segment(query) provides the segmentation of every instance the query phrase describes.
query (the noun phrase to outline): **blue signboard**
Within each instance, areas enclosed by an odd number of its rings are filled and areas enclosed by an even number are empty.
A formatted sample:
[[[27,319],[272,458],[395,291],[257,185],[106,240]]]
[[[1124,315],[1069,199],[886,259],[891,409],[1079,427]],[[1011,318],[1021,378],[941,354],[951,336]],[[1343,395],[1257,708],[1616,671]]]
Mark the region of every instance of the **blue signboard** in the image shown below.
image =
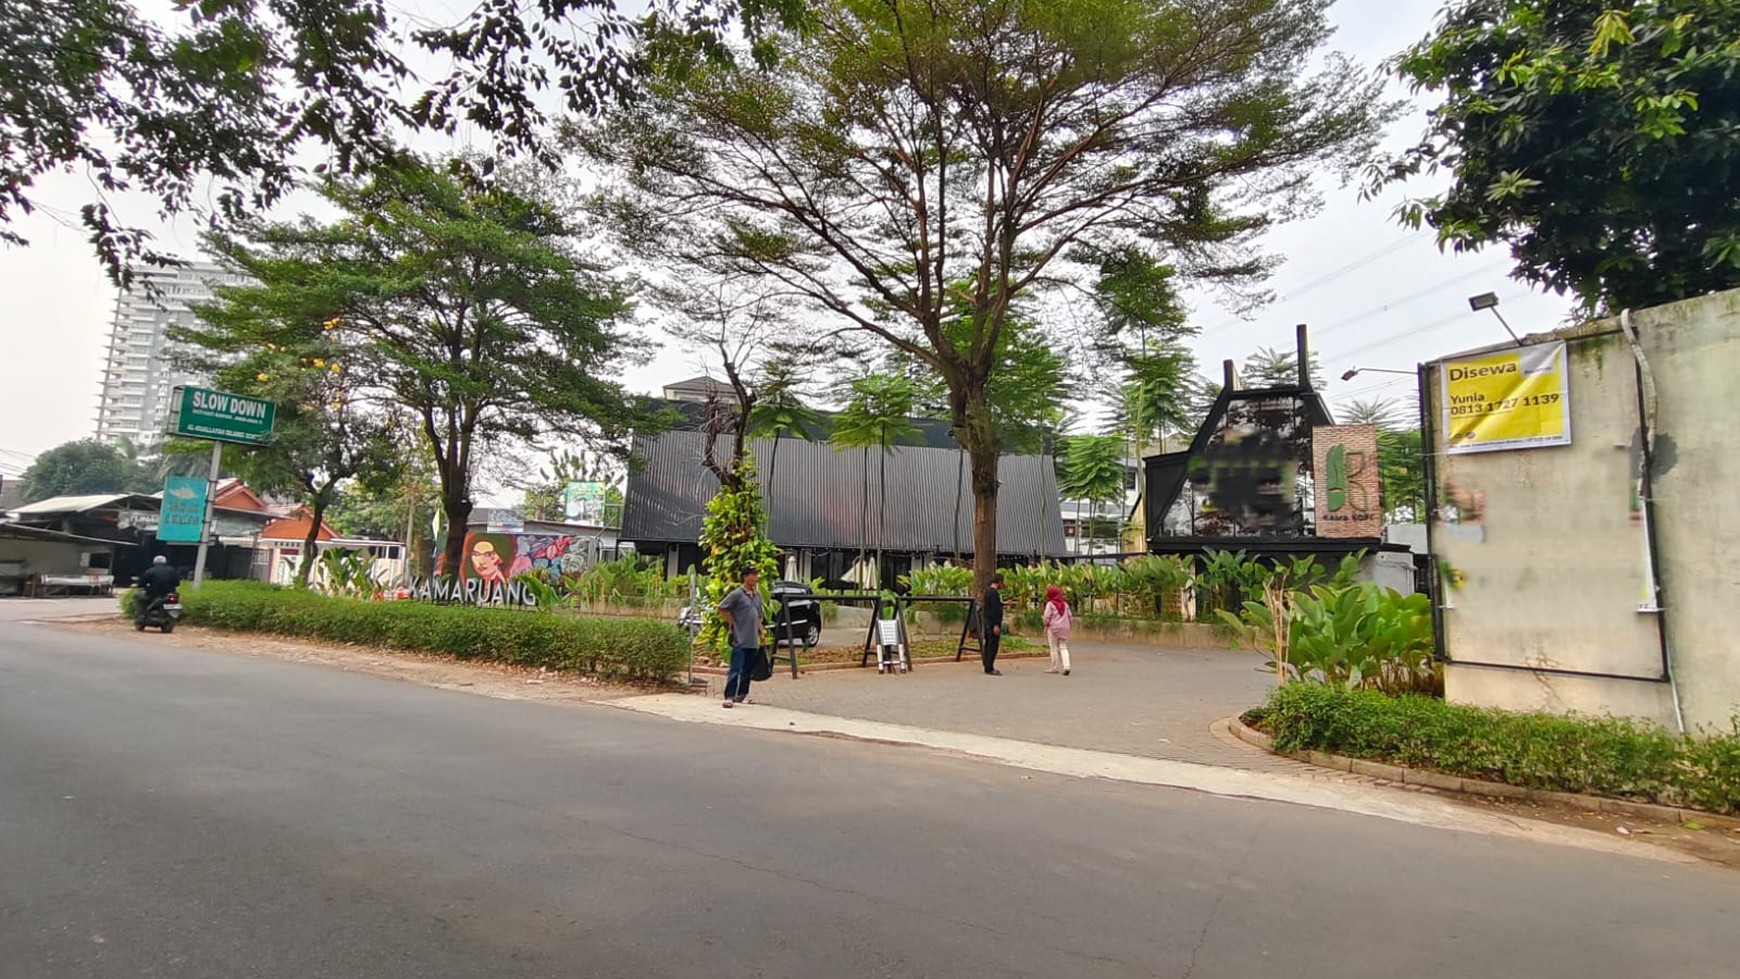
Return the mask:
[[[205,515],[208,481],[205,477],[173,476],[167,478],[163,495],[157,537],[159,541],[177,543],[197,543],[201,540]]]

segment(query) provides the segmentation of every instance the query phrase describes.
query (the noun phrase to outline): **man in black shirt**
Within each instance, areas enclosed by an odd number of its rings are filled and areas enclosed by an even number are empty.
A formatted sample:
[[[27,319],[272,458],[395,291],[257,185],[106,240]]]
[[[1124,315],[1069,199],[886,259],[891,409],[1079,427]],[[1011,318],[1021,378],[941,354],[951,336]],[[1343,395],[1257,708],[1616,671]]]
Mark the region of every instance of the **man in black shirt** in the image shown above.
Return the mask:
[[[981,618],[982,632],[981,638],[982,662],[986,675],[1001,676],[1001,671],[995,668],[995,661],[1000,644],[1004,618],[1003,602],[1000,591],[1005,579],[1001,573],[995,573],[986,592]]]
[[[174,593],[180,585],[179,573],[169,565],[165,556],[159,555],[154,558],[152,567],[146,570],[138,579],[138,587],[134,599],[136,616],[142,614],[152,601]]]

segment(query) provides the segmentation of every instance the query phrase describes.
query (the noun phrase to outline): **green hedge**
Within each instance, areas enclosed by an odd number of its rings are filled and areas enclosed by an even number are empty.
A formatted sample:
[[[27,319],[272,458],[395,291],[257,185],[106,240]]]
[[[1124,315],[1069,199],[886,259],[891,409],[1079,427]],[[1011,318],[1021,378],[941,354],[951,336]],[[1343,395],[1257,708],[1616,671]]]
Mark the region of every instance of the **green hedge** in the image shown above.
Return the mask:
[[[220,581],[182,590],[185,620],[196,625],[383,646],[397,649],[582,672],[607,678],[646,681],[666,681],[688,663],[687,634],[671,624],[648,620],[575,616],[404,601],[377,602],[336,598],[254,582]]]
[[[1315,750],[1538,789],[1635,799],[1740,815],[1740,730],[1709,737],[1678,735],[1625,719],[1518,713],[1456,705],[1423,696],[1392,697],[1371,690],[1350,690],[1321,684],[1293,683],[1277,689],[1250,718],[1274,736],[1277,750]]]

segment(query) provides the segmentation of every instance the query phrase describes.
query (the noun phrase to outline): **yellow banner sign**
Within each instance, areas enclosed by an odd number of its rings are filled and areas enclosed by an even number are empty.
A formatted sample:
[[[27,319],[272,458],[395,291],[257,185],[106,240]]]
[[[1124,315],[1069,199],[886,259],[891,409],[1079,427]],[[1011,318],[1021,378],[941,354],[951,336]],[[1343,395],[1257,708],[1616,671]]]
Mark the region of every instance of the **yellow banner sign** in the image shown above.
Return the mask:
[[[1448,454],[1456,454],[1568,445],[1571,441],[1565,346],[1563,342],[1523,347],[1442,363],[1443,416]]]

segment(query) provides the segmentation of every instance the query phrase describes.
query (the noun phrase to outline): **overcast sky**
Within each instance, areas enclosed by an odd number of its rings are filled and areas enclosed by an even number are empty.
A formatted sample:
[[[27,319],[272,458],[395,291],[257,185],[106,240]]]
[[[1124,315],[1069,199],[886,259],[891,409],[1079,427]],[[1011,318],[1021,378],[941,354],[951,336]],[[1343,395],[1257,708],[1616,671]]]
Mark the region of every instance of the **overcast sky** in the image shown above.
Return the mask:
[[[1258,347],[1291,348],[1295,323],[1307,323],[1329,379],[1330,399],[1410,396],[1412,378],[1374,373],[1341,383],[1340,374],[1353,367],[1409,370],[1419,362],[1505,338],[1492,314],[1469,311],[1467,296],[1496,291],[1504,314],[1520,334],[1554,327],[1570,306],[1559,297],[1534,293],[1508,277],[1510,263],[1503,249],[1463,256],[1440,254],[1429,232],[1411,232],[1393,222],[1391,211],[1402,192],[1374,202],[1360,202],[1357,187],[1328,186],[1324,208],[1316,218],[1281,227],[1269,235],[1266,246],[1286,260],[1270,286],[1278,299],[1242,321],[1204,297],[1193,308],[1202,333],[1197,347],[1204,373],[1218,377],[1221,359],[1241,360]],[[66,175],[43,184],[40,197],[60,213],[40,213],[14,225],[32,241],[28,248],[0,247],[0,473],[16,475],[35,452],[93,434],[101,364],[115,296],[72,216],[89,195],[83,175]],[[1333,45],[1369,66],[1427,34],[1441,3],[1437,0],[1341,0],[1331,11],[1339,29]],[[631,388],[646,391],[695,372],[702,365],[683,351],[669,351],[624,378]],[[1416,113],[1393,126],[1390,148],[1405,146],[1417,136],[1422,122]],[[191,256],[196,244],[185,226],[162,229],[161,241]]]

